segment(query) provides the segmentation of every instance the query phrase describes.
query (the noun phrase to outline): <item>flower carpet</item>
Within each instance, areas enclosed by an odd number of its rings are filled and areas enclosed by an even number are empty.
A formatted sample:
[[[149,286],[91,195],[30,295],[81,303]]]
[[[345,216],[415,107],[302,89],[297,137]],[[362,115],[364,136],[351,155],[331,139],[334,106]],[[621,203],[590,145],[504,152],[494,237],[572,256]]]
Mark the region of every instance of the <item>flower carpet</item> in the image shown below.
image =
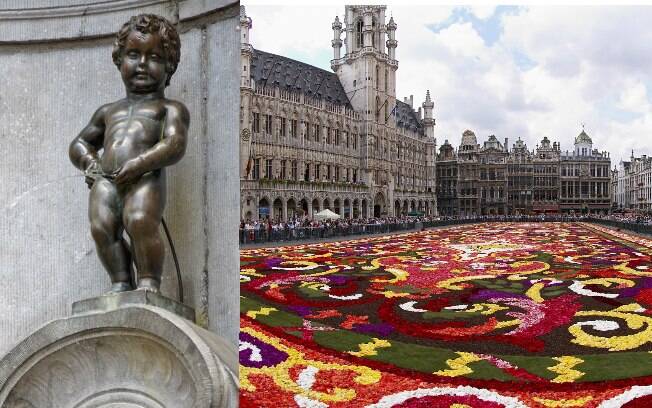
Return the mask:
[[[338,407],[449,407],[652,407],[652,240],[593,224],[577,223],[484,223],[360,240],[245,250],[241,250],[241,312],[240,355],[241,407],[296,407],[315,408]]]

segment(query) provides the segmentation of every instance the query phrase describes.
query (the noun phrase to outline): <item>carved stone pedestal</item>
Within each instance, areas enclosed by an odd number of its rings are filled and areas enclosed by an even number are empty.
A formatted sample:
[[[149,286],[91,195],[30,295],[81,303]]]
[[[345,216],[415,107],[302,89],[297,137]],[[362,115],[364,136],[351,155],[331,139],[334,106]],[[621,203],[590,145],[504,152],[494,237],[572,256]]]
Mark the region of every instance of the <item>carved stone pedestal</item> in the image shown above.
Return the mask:
[[[29,336],[0,361],[0,408],[173,408],[236,407],[238,399],[237,354],[231,345],[218,336],[201,328],[182,316],[193,318],[192,309],[162,296],[143,292],[129,292],[117,295],[108,295],[75,303],[72,317],[52,321]]]

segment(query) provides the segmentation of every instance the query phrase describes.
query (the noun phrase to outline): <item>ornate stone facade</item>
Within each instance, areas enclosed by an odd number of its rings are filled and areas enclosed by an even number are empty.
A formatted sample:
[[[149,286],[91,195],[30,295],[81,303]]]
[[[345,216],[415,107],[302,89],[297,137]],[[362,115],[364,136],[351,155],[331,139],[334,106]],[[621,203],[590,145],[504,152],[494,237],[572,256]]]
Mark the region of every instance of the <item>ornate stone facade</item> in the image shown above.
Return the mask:
[[[613,170],[612,175],[613,197],[613,206],[618,209],[624,210],[652,211],[652,158],[645,155],[636,158],[633,151],[630,161],[621,161],[618,167]]]
[[[334,58],[331,62],[333,73],[284,57],[257,50],[251,46],[249,37],[252,21],[241,7],[240,23],[242,46],[240,171],[241,181],[241,215],[243,219],[271,218],[285,221],[295,215],[312,215],[316,212],[328,208],[348,218],[393,216],[403,214],[436,214],[435,171],[436,148],[434,134],[433,102],[428,91],[421,108],[414,110],[412,96],[402,102],[395,98],[397,62],[395,58],[395,33],[397,26],[393,19],[385,22],[385,6],[346,6],[344,25],[336,18],[332,26]],[[340,39],[343,28],[346,33],[344,42]],[[341,48],[344,43],[346,51],[341,57]]]
[[[560,178],[559,203],[560,211],[564,213],[570,212],[579,213],[608,213],[611,207],[610,190],[610,160],[608,152],[600,152],[593,148],[593,143],[591,139],[583,130],[575,139],[575,148],[573,152],[562,153],[560,157]]]
[[[447,141],[441,146],[437,160],[437,192],[441,215],[452,216],[509,215],[548,213],[608,212],[610,199],[609,180],[610,159],[608,153],[594,150],[589,136],[583,131],[576,138],[574,152],[562,154],[558,141],[553,143],[545,136],[532,152],[520,138],[514,143],[511,151],[507,152],[508,140],[502,145],[493,134],[480,148],[474,132],[468,130],[463,133],[458,152]]]

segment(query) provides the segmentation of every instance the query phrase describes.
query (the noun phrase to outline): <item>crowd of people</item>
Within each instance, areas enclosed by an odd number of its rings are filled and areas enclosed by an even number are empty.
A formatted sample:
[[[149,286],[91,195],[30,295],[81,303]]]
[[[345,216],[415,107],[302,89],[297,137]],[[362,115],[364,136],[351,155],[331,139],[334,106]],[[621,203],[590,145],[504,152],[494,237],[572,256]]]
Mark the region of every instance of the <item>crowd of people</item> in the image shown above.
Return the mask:
[[[599,220],[613,223],[634,224],[638,227],[652,226],[652,216],[648,215],[627,213],[606,215],[590,214],[548,214],[526,215],[494,215],[472,216],[391,216],[383,217],[326,219],[318,220],[305,216],[295,216],[287,221],[276,220],[269,218],[254,220],[240,220],[240,243],[245,244],[255,242],[280,241],[303,239],[317,239],[340,236],[375,233],[383,233],[449,224],[484,221],[542,222],[547,221],[556,221],[567,222],[591,220]]]
[[[348,228],[354,226],[368,226],[379,225],[402,224],[433,221],[438,220],[440,217],[425,216],[376,217],[351,219],[351,218],[328,219],[318,220],[310,218],[306,216],[302,217],[296,216],[285,222],[269,218],[256,220],[241,220],[240,225],[240,230],[249,231],[266,231],[271,232],[276,231],[291,230],[299,228],[317,228],[340,229]]]

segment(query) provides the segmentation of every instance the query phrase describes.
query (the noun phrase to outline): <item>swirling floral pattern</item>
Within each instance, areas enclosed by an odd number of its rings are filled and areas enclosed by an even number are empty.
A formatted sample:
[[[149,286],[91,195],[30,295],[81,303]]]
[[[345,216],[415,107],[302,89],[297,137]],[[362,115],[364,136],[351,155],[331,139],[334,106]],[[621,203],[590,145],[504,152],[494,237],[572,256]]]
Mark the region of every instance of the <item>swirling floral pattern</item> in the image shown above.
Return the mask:
[[[242,394],[241,406],[358,407],[514,407],[617,406],[647,401],[652,380],[652,241],[608,228],[579,223],[488,223],[361,240],[241,251],[242,332],[240,349]]]

